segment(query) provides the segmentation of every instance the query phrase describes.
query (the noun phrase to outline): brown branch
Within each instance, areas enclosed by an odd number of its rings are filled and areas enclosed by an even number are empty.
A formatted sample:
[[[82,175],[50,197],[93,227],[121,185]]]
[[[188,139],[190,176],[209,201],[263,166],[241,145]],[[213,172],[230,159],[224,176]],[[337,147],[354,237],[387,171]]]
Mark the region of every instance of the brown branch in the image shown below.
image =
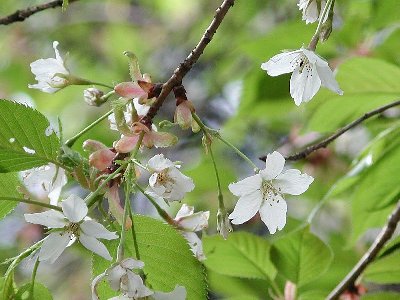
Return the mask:
[[[166,98],[170,93],[174,87],[181,84],[182,80],[185,76],[191,69],[196,62],[202,54],[207,45],[209,44],[213,37],[223,20],[228,11],[234,4],[235,0],[224,0],[222,4],[218,8],[215,13],[213,20],[205,31],[202,37],[199,42],[196,46],[182,63],[176,69],[173,74],[168,81],[164,84],[160,94],[155,102],[151,107],[146,115],[141,120],[142,123],[148,126],[152,123],[152,120],[155,116]]]
[[[288,156],[284,159],[293,161],[303,159],[313,152],[322,148],[326,148],[328,144],[329,144],[346,132],[364,121],[393,107],[400,105],[400,100],[396,100],[398,101],[393,102],[366,113],[361,117],[357,119],[345,126],[336,131],[335,133],[321,141],[316,144],[311,145],[307,147],[303,150],[293,155]],[[267,156],[263,156],[258,159],[265,161]]]
[[[400,200],[396,207],[391,214],[388,219],[386,226],[382,229],[380,233],[377,237],[374,242],[365,254],[347,275],[334,289],[328,296],[326,299],[331,300],[337,299],[345,290],[354,285],[355,281],[366,268],[374,259],[386,243],[392,236],[395,230],[400,219]]]
[[[0,25],[8,25],[12,23],[19,22],[21,22],[28,18],[32,15],[44,10],[51,8],[59,7],[63,5],[63,0],[56,0],[43,4],[29,7],[25,9],[15,11],[15,12],[5,17],[1,18],[0,19]],[[69,4],[70,3],[74,2],[79,0],[69,0]]]

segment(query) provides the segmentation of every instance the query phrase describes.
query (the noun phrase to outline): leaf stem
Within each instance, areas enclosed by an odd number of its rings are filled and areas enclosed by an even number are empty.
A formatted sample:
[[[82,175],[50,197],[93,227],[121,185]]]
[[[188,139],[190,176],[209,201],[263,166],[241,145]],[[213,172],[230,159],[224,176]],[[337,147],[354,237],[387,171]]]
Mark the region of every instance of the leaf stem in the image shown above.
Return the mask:
[[[91,129],[101,122],[103,120],[113,113],[113,110],[110,110],[105,114],[89,125],[74,136],[65,142],[65,145],[69,147],[72,147],[75,142],[84,134]]]
[[[62,212],[62,211],[61,207],[55,206],[50,204],[32,200],[28,199],[12,197],[0,197],[0,200],[8,201],[21,202],[29,204],[36,205],[52,209]]]
[[[328,0],[324,7],[324,8],[319,18],[319,21],[315,32],[308,46],[308,49],[315,51],[317,45],[319,40],[319,36],[322,28],[322,25],[325,20],[326,14],[330,12],[329,11],[335,0]]]

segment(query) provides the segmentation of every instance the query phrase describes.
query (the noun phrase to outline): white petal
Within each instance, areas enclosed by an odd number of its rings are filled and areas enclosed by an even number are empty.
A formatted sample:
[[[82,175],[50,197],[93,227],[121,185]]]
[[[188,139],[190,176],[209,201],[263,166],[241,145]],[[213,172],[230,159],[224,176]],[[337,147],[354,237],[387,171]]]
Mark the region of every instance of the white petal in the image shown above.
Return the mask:
[[[254,175],[246,178],[236,183],[233,183],[229,184],[229,189],[233,195],[240,197],[244,195],[249,194],[257,190],[259,190],[262,184],[262,178],[258,173]]]
[[[282,171],[285,163],[285,159],[279,152],[275,151],[272,153],[267,155],[266,161],[266,165],[265,169],[261,170],[260,174],[264,180],[271,180],[277,177]]]
[[[175,219],[176,220],[180,219],[180,218],[189,216],[193,214],[194,212],[194,207],[192,206],[188,206],[187,204],[183,204],[180,209],[177,213]]]
[[[179,225],[183,228],[188,231],[193,231],[191,232],[199,231],[208,227],[209,211],[203,212],[202,211],[193,214],[189,216],[178,219],[177,218],[175,219]]]
[[[110,268],[106,271],[107,275],[107,280],[111,288],[116,291],[119,291],[121,286],[121,281],[123,276],[126,275],[127,270],[123,268],[120,264],[118,264],[111,268]]]
[[[343,91],[340,89],[339,85],[335,79],[334,75],[332,71],[329,66],[318,66],[317,64],[317,71],[321,81],[321,84],[325,87],[340,95],[343,95]]]
[[[49,228],[63,228],[67,223],[64,216],[61,212],[53,210],[49,210],[44,212],[31,214],[24,214],[25,220],[30,223],[42,225]]]
[[[306,174],[301,174],[300,170],[294,169],[289,169],[277,177],[273,182],[273,186],[278,189],[281,193],[285,193],[293,195],[299,195],[305,192],[309,187],[312,182],[313,182],[314,178]]]
[[[81,230],[87,235],[91,236],[95,238],[100,238],[110,240],[119,238],[118,237],[118,236],[115,232],[111,232],[106,229],[103,225],[95,221],[91,220],[85,220],[80,226]]]
[[[260,208],[262,201],[263,201],[261,191],[257,190],[250,194],[245,195],[240,198],[236,204],[233,212],[229,215],[229,219],[232,219],[232,224],[241,224],[251,219],[257,212]]]
[[[267,71],[268,75],[272,76],[276,76],[287,73],[293,72],[293,71],[297,66],[296,62],[298,58],[301,54],[301,50],[295,50],[297,51],[285,52],[281,53],[274,56],[266,62],[261,65],[261,68],[266,71]]]
[[[160,172],[165,169],[174,166],[174,163],[168,159],[163,156],[165,155],[161,154],[160,154],[153,156],[148,162],[148,166],[149,166],[151,170],[153,170],[157,172]]]
[[[39,260],[42,261],[47,261],[51,263],[55,263],[54,262],[62,253],[68,245],[70,241],[70,235],[62,232],[51,232],[45,239],[41,247],[39,255]]]
[[[132,270],[133,269],[142,269],[144,266],[144,262],[132,258],[128,258],[123,260],[122,259],[121,263],[120,263],[123,268]]]
[[[91,286],[92,296],[92,300],[100,300],[100,299],[97,292],[97,287],[99,283],[103,280],[106,275],[106,273],[101,273],[93,279]]]
[[[192,232],[187,232],[181,231],[181,233],[186,240],[187,240],[192,252],[199,261],[202,261],[206,259],[205,255],[203,251],[202,241],[201,240],[197,235],[196,233]]]
[[[79,240],[84,247],[91,251],[108,260],[112,260],[112,258],[104,244],[99,241],[95,238],[87,235],[83,233],[81,233],[79,237]]]
[[[155,292],[152,298],[156,300],[185,300],[187,296],[187,293],[185,287],[183,286],[176,285],[175,289],[172,291],[168,293],[160,292]]]
[[[62,201],[61,203],[62,209],[65,215],[70,222],[77,223],[81,221],[86,216],[88,212],[88,208],[84,200],[79,197],[75,195],[70,195],[67,199]]]
[[[126,292],[128,297],[133,297],[133,299],[138,299],[149,296],[153,294],[153,292],[144,285],[143,281],[140,276],[130,271],[127,271],[128,282],[127,283],[127,288]]]
[[[307,102],[316,94],[319,89],[321,85],[321,81],[316,70],[315,65],[307,64],[307,62],[300,73],[301,68],[297,68],[292,74],[290,81],[290,93],[295,102],[296,105],[300,105],[303,102]]]
[[[263,204],[260,209],[260,217],[267,227],[270,233],[274,234],[278,228],[278,230],[282,230],[286,223],[287,205],[285,201],[280,195],[276,195],[274,199],[267,199]]]

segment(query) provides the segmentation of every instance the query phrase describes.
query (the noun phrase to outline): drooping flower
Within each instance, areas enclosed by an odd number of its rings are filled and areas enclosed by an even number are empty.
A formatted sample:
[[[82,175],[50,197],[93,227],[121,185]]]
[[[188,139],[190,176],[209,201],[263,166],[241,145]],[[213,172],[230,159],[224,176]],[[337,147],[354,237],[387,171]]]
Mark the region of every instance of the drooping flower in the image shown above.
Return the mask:
[[[191,101],[189,100],[185,100],[180,103],[176,108],[174,116],[174,122],[178,124],[182,129],[188,129],[191,127],[193,132],[197,132],[201,130],[197,122],[193,119],[192,114],[193,111],[194,113],[194,107]]]
[[[149,179],[149,186],[146,190],[146,193],[155,198],[161,198],[167,201],[179,201],[183,199],[186,193],[192,191],[194,188],[193,180],[181,173],[178,169],[181,166],[164,157],[164,154],[158,154],[151,158],[148,162],[149,171],[153,173],[152,174]]]
[[[53,41],[53,46],[55,53],[55,58],[40,59],[35,61],[30,64],[31,70],[35,77],[38,82],[37,84],[29,85],[27,86],[30,88],[38,89],[44,92],[49,93],[54,93],[70,84],[68,80],[70,73],[65,64],[57,48],[59,44],[57,41]]]
[[[305,24],[313,23],[318,20],[320,13],[321,9],[324,5],[324,1],[318,0],[299,0],[298,4],[297,4],[299,8],[302,12],[302,19],[307,23]]]
[[[72,195],[65,200],[61,202],[62,212],[54,210],[49,210],[44,212],[24,215],[26,221],[30,223],[42,225],[54,230],[45,238],[39,253],[39,261],[48,261],[52,263],[57,259],[68,246],[77,240],[85,247],[89,250],[101,256],[106,259],[111,260],[112,258],[104,244],[96,239],[102,239],[111,240],[119,238],[116,234],[107,230],[103,225],[87,217],[88,209],[84,200],[74,195]]]
[[[296,169],[291,169],[283,171],[285,160],[281,154],[275,151],[267,156],[265,169],[254,175],[246,178],[236,183],[229,184],[229,189],[234,195],[240,197],[233,212],[229,216],[233,224],[241,224],[249,220],[259,211],[262,220],[268,228],[269,232],[273,234],[278,230],[282,230],[286,223],[287,204],[283,196],[284,194],[299,195],[305,192],[313,181],[313,177],[302,173]]]
[[[206,258],[203,251],[202,242],[195,232],[200,231],[208,227],[209,211],[202,211],[194,213],[194,207],[183,204],[181,208],[178,212],[174,220],[180,229],[181,233],[188,242],[192,252],[193,252],[197,259],[201,261]]]
[[[222,209],[219,208],[217,214],[217,230],[220,235],[225,239],[227,239],[229,233],[233,231],[229,218],[229,217],[225,209],[226,208]]]
[[[51,163],[47,165],[20,172],[21,174],[22,180],[25,186],[29,193],[40,199],[47,198],[47,196],[50,200],[50,204],[57,205],[63,186],[67,183],[67,177],[65,174],[65,170]]]
[[[334,75],[327,62],[312,51],[302,47],[298,50],[288,52],[284,52],[274,56],[266,62],[261,65],[261,68],[266,71],[271,76],[276,76],[287,73],[292,73],[290,81],[290,92],[291,96],[294,100],[296,105],[299,105],[303,102],[307,102],[312,99],[319,89],[321,85],[342,96],[343,93],[334,77]]]
[[[102,143],[98,141],[88,139],[90,140],[86,140],[83,144],[83,149],[91,153],[89,156],[89,164],[94,167],[100,171],[104,171],[111,165],[113,161],[116,156],[116,152],[113,151]]]

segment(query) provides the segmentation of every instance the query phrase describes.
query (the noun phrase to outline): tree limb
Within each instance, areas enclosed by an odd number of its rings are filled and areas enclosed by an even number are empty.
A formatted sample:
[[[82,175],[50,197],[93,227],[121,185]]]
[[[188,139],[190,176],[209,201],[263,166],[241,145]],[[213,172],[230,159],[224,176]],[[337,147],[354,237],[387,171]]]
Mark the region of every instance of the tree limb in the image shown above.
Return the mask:
[[[141,120],[142,123],[148,126],[152,123],[152,120],[155,116],[166,98],[175,86],[180,85],[183,79],[197,61],[202,54],[207,45],[209,44],[213,37],[223,20],[228,11],[234,4],[235,0],[224,0],[222,4],[218,8],[215,13],[213,20],[205,31],[202,37],[196,46],[182,63],[176,69],[173,74],[167,82],[163,84],[162,90],[154,104],[150,108],[147,114]]]
[[[8,25],[17,22],[22,22],[26,19],[30,17],[32,15],[47,9],[52,8],[58,7],[62,6],[63,2],[63,0],[56,0],[43,4],[29,7],[25,9],[15,11],[15,12],[5,17],[1,18],[0,19],[0,25]],[[69,0],[69,3],[71,3],[79,0]]]
[[[356,280],[360,275],[366,268],[374,259],[386,243],[392,236],[395,230],[400,219],[400,200],[396,207],[393,211],[389,217],[387,222],[385,226],[377,237],[374,242],[365,254],[347,275],[334,289],[328,296],[325,300],[332,300],[336,299],[347,289],[353,285]]]
[[[364,121],[393,107],[400,105],[400,100],[396,101],[388,104],[366,113],[361,117],[357,119],[345,126],[339,129],[333,134],[322,140],[322,141],[307,147],[303,150],[293,155],[288,156],[284,159],[293,161],[303,159],[313,152],[322,148],[326,148],[328,144],[329,144],[346,132]],[[258,159],[265,161],[267,156],[263,156]]]

